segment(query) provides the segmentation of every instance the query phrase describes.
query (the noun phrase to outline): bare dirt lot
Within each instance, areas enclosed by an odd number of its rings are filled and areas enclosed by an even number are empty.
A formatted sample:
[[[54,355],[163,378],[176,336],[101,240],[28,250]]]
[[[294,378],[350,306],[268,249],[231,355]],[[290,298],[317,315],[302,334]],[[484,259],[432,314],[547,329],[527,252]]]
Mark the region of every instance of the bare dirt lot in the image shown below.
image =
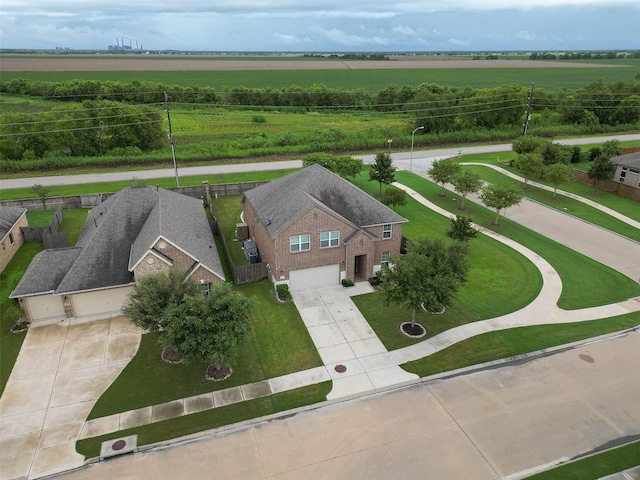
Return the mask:
[[[7,72],[46,71],[232,71],[271,70],[328,70],[425,69],[448,69],[485,68],[489,69],[508,68],[585,68],[610,67],[610,65],[548,61],[534,61],[521,59],[477,60],[456,58],[412,57],[395,57],[388,61],[366,61],[330,59],[324,60],[286,59],[223,59],[219,57],[152,55],[120,56],[100,55],[93,56],[38,56],[34,55],[16,56],[4,56],[0,58],[0,70]]]

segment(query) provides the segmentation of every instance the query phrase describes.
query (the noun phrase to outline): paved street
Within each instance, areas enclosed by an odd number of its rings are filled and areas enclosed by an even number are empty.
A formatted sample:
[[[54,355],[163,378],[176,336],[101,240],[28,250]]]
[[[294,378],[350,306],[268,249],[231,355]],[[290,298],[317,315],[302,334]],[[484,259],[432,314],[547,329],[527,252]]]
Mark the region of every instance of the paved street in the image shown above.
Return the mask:
[[[640,434],[640,365],[637,354],[640,344],[640,333],[635,333],[515,364],[446,379],[429,381],[422,384],[298,414],[193,439],[177,447],[156,449],[99,463],[59,478],[71,480],[210,478],[214,471],[217,478],[250,480],[271,478],[286,479],[420,479],[429,478],[440,479],[518,479],[537,469],[599,448],[622,437]]]

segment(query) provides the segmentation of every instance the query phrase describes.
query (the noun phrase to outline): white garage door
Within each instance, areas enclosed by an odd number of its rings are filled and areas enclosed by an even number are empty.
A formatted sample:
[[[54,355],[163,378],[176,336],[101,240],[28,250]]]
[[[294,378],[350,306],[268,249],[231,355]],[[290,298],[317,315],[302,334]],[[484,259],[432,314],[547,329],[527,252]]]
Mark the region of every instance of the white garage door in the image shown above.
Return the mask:
[[[106,318],[113,314],[118,314],[132,287],[127,286],[125,287],[115,288],[76,294],[72,295],[72,300],[76,318]]]
[[[340,265],[338,264],[299,270],[293,270],[289,272],[289,289],[293,291],[335,285],[339,284],[340,280]]]
[[[47,295],[38,295],[40,296],[26,297],[27,306],[33,322],[40,320],[56,320],[66,318],[61,296]]]

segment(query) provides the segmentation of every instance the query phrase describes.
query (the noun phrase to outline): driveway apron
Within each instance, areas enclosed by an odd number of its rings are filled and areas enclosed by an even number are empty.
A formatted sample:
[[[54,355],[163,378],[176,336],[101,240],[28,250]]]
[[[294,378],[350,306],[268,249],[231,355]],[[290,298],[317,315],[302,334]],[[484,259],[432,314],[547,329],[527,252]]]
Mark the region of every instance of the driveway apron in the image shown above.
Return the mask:
[[[333,388],[327,396],[329,400],[336,399],[418,380],[419,376],[407,372],[399,367],[353,302],[349,296],[373,291],[365,281],[353,287],[345,288],[339,285],[322,288],[292,292],[293,299],[326,368],[333,381]]]
[[[97,400],[121,372],[137,351],[142,333],[123,317],[80,323],[65,322],[31,327],[28,331],[18,357],[0,401],[0,479],[27,478],[39,478],[84,465],[84,456],[76,452],[75,445],[87,417]]]

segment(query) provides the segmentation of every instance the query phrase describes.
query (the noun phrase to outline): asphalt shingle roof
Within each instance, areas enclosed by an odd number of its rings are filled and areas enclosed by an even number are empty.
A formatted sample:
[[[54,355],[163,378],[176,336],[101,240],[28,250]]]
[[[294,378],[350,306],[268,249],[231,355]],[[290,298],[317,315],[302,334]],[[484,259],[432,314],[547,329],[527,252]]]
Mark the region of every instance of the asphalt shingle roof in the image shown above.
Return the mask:
[[[315,205],[321,204],[326,208],[360,228],[377,225],[406,222],[407,220],[366,193],[356,186],[319,165],[315,164],[281,178],[245,192],[245,197],[251,204],[272,238],[292,224],[301,216]]]
[[[46,251],[36,257],[25,273],[12,295],[16,296],[54,290],[57,294],[127,285],[133,281],[133,275],[129,267],[135,264],[134,258],[140,259],[160,235],[191,255],[212,271],[224,278],[222,267],[208,222],[200,200],[162,189],[151,187],[129,187],[112,196],[90,211],[75,248]]]
[[[0,239],[5,237],[11,229],[20,218],[26,210],[22,207],[0,206]]]
[[[620,155],[612,158],[611,160],[613,164],[625,166],[632,168],[640,168],[640,152],[629,153],[631,154]]]

